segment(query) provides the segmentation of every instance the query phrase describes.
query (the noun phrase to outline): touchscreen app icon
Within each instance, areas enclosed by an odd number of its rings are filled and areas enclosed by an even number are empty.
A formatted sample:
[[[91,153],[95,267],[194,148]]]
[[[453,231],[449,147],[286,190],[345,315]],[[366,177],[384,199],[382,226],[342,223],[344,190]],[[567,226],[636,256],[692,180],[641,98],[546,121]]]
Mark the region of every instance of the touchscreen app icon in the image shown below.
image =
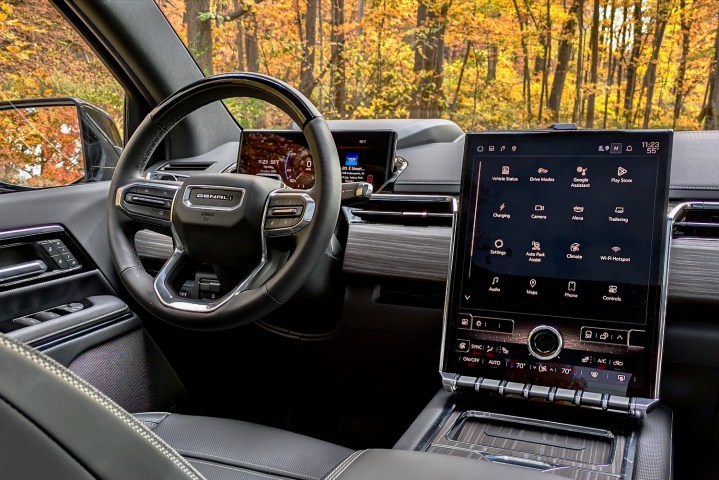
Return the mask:
[[[504,165],[503,167],[502,165],[501,171],[502,175],[509,175],[510,171],[510,167],[506,165]]]
[[[572,243],[570,246],[570,251],[575,253],[578,252],[579,252],[581,245],[578,243]]]
[[[534,288],[536,286],[537,282],[535,279],[530,279],[529,282],[531,288]]]
[[[569,281],[568,284],[568,291],[572,292],[576,291],[576,282],[574,281]]]
[[[345,166],[357,166],[358,164],[358,160],[359,154],[355,152],[351,152],[346,154],[345,161]]]

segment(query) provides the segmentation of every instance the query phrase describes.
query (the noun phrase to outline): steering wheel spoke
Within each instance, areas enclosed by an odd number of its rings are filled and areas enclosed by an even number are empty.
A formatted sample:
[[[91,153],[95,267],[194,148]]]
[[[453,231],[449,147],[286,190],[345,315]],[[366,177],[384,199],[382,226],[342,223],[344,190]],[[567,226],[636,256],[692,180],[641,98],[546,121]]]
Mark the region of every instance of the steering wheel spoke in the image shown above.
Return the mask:
[[[116,207],[129,217],[141,223],[157,225],[169,228],[171,224],[171,213],[174,199],[181,184],[173,182],[155,182],[140,180],[128,183],[117,190],[115,201]]]
[[[265,236],[269,238],[291,236],[299,232],[308,226],[313,219],[316,205],[315,201],[305,190],[279,189],[271,193],[268,199],[263,219],[263,231]]]

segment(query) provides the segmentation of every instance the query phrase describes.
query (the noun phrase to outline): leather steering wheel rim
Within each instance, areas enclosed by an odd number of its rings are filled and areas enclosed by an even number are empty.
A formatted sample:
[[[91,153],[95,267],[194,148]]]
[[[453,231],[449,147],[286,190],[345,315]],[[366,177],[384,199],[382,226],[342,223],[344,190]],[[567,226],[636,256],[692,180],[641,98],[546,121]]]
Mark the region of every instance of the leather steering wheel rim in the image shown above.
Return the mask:
[[[340,208],[341,176],[337,151],[327,123],[310,101],[294,88],[270,76],[252,73],[230,73],[208,77],[186,86],[162,102],[143,120],[126,145],[115,169],[110,186],[107,208],[108,236],[113,261],[122,283],[135,300],[160,319],[179,327],[201,330],[217,330],[230,328],[257,320],[287,302],[305,282],[329,244],[335,228]],[[219,306],[189,310],[174,306],[163,300],[155,287],[155,278],[145,271],[134,247],[134,235],[138,229],[138,223],[118,207],[118,199],[124,187],[135,182],[144,182],[143,173],[154,151],[173,126],[195,110],[212,102],[233,97],[255,98],[266,101],[284,111],[300,127],[308,142],[315,166],[315,182],[312,188],[302,192],[314,200],[314,212],[309,223],[300,232],[293,235],[296,245],[290,258],[267,280],[254,288],[233,291],[225,296]],[[177,241],[173,227],[173,238]]]

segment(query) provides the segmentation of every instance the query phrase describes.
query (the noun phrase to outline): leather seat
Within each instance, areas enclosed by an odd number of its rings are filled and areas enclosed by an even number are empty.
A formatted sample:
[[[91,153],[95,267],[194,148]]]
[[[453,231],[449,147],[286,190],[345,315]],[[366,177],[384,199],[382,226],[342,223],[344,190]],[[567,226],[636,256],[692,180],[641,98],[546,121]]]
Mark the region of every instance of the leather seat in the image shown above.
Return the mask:
[[[16,340],[0,334],[0,475],[2,479],[45,480],[204,480],[364,480],[382,478],[397,480],[485,480],[489,478],[502,478],[506,480],[549,480],[552,476],[528,470],[433,453],[387,450],[352,451],[344,448],[284,431],[238,421],[160,413],[130,414],[93,387],[57,362]]]
[[[254,480],[270,478],[320,480],[336,466],[351,455],[353,451],[339,446],[282,430],[241,421],[198,416],[162,413],[144,413],[134,415],[171,446],[208,479],[250,479]]]

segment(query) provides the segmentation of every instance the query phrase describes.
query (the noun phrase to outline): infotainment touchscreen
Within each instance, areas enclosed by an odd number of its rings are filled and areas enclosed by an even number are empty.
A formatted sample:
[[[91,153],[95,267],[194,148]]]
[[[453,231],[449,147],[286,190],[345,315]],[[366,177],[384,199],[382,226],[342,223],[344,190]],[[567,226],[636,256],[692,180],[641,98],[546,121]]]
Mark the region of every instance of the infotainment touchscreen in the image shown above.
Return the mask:
[[[292,188],[309,189],[314,185],[314,169],[313,160],[306,140],[301,131],[254,130],[244,130],[238,161],[238,173],[253,174],[263,173],[279,175],[285,184]],[[397,133],[390,130],[376,130],[374,131],[332,131],[339,156],[343,182],[367,182],[373,185],[375,191],[387,181],[394,159]]]
[[[458,222],[454,229],[452,266],[446,312],[442,371],[468,376],[626,396],[657,397],[666,267],[668,173],[673,134],[669,131],[535,131],[467,134]]]

